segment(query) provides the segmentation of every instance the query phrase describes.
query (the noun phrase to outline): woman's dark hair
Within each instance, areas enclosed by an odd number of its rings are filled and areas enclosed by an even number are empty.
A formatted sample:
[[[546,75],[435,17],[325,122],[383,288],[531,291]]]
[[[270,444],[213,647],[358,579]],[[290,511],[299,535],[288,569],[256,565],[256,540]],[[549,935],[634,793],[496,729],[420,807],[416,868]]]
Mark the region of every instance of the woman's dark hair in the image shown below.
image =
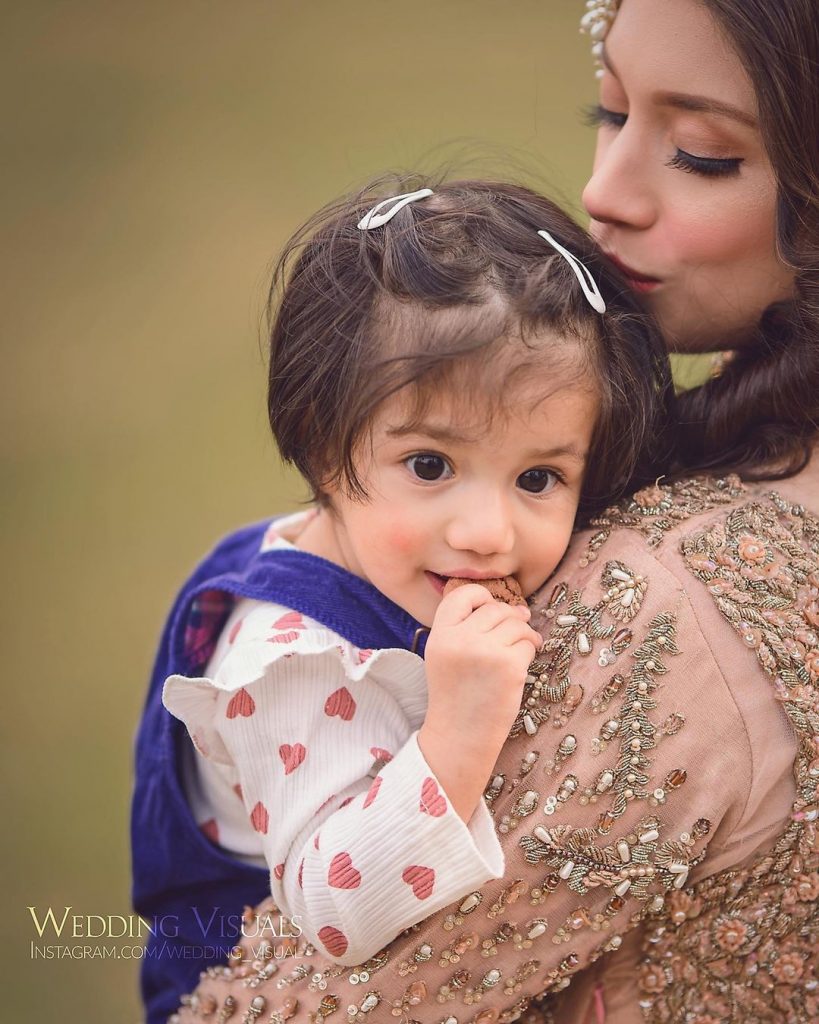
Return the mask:
[[[554,371],[557,388],[566,382],[566,373],[585,376],[600,396],[600,411],[592,439],[579,514],[583,519],[654,475],[662,459],[670,389],[665,350],[657,328],[642,311],[615,267],[608,263],[588,235],[551,202],[522,186],[478,181],[433,182],[434,195],[406,206],[381,228],[360,231],[356,224],[378,201],[431,184],[417,179],[389,178],[324,208],[289,241],[275,269],[270,295],[269,420],[283,459],[299,468],[318,501],[327,501],[325,488],[335,484],[361,499],[367,497],[354,465],[376,410],[385,399],[408,386],[419,415],[445,383],[489,417],[514,399],[516,384],[527,379],[534,367]],[[544,228],[588,267],[609,307],[603,316],[592,309],[567,261],[536,233]]]
[[[719,376],[678,398],[679,429],[676,449],[680,469],[735,470],[747,479],[774,479],[791,475],[805,466],[819,426],[819,11],[816,0],[701,0],[740,57],[757,95],[761,135],[777,181],[776,231],[779,255],[796,273],[794,299],[772,305],[765,311],[754,336],[734,356]]]

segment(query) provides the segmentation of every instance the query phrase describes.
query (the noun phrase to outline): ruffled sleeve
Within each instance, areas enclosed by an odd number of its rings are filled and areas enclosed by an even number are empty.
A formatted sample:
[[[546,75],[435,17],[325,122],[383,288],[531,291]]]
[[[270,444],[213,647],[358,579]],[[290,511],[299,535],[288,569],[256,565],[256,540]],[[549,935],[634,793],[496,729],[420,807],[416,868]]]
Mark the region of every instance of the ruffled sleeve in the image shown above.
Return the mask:
[[[206,759],[235,768],[251,827],[259,834],[271,873],[271,892],[281,908],[314,944],[342,964],[356,964],[366,960],[406,928],[504,871],[503,857],[488,810],[481,804],[467,826],[456,814],[418,747],[417,734],[426,710],[426,686],[422,659],[402,649],[361,651],[332,632],[293,616],[267,639],[253,638],[234,644],[211,678],[169,677],[162,698],[169,711],[184,722],[197,749]]]

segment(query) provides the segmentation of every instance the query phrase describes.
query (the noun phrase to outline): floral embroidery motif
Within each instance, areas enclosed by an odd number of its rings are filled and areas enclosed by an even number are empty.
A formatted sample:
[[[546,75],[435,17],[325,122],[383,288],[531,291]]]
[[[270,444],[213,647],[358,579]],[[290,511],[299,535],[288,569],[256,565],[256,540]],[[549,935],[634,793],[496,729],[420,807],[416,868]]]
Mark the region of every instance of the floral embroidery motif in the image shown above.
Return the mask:
[[[707,586],[721,612],[754,652],[769,677],[798,738],[798,752],[794,767],[797,791],[790,825],[770,852],[745,869],[725,871],[704,880],[687,893],[673,893],[660,920],[647,931],[641,977],[644,1017],[650,1022],[746,1020],[796,1023],[819,1019],[819,837],[817,833],[819,768],[819,519],[773,494],[730,512],[725,521],[683,540],[681,548],[690,571]]]

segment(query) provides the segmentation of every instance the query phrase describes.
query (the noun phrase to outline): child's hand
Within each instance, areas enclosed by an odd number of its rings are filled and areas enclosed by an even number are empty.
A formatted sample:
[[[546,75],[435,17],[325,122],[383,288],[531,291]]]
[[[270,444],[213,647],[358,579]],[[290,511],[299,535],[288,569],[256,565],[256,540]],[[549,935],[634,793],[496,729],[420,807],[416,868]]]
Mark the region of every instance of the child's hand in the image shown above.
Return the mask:
[[[475,584],[460,587],[443,598],[436,613],[425,650],[425,659],[429,690],[428,720],[431,716],[443,724],[449,722],[451,728],[476,730],[485,737],[506,735],[518,711],[527,670],[543,640],[528,624],[531,614],[527,606],[512,606],[496,601],[484,587]]]
[[[444,597],[438,607],[424,652],[429,692],[428,713],[419,735],[420,748],[447,791],[450,800],[466,821],[471,814],[486,782],[519,708],[527,670],[543,639],[527,624],[531,614],[527,606],[509,606],[496,601],[484,587],[478,584],[461,586]]]

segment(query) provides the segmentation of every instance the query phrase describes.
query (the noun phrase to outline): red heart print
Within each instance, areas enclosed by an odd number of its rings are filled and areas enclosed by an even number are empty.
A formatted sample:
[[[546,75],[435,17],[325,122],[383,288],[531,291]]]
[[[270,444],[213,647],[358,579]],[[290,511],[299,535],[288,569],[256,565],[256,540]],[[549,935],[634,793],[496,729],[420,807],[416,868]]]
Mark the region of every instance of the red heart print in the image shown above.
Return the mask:
[[[227,706],[226,715],[228,719],[233,719],[238,716],[245,717],[249,717],[253,715],[255,711],[255,703],[252,697],[245,688],[240,688],[231,699]]]
[[[432,893],[434,887],[435,877],[434,869],[424,866],[412,865],[404,869],[402,876],[403,881],[412,887],[413,892],[417,899],[422,900],[427,899]]]
[[[279,756],[283,763],[285,770],[285,774],[289,775],[299,767],[305,759],[307,752],[306,748],[300,743],[293,744],[295,745],[284,744],[279,747]]]
[[[373,652],[371,649],[359,649],[358,654],[358,660],[359,664],[363,664],[372,656]]]
[[[238,619],[231,628],[228,637],[228,643],[232,645],[235,641],[242,627],[244,619]]]
[[[430,816],[437,817],[443,816],[447,810],[447,805],[445,797],[440,792],[437,783],[433,778],[427,776],[422,785],[420,807],[421,812],[429,814]]]
[[[267,834],[269,823],[269,817],[267,809],[262,802],[257,802],[251,812],[250,819],[254,829],[263,834]]]
[[[363,807],[365,809],[371,805],[375,799],[377,795],[383,780],[381,776],[376,776],[371,785],[364,800]]]
[[[277,879],[282,880],[285,868],[285,863],[281,863],[274,866],[274,874]]]
[[[233,789],[240,801],[243,801],[243,793],[241,785],[237,783],[233,787]]]
[[[328,882],[331,887],[342,889],[355,889],[361,885],[361,874],[353,865],[349,853],[343,852],[334,856],[330,864],[328,875]]]
[[[344,933],[334,927],[328,926],[324,926],[318,932],[318,937],[331,956],[336,957],[343,956],[348,947],[348,940]]]
[[[354,716],[356,709],[356,702],[346,687],[341,687],[332,693],[327,699],[324,706],[325,714],[329,717],[339,716],[343,721],[350,721]]]
[[[306,629],[302,616],[299,612],[292,611],[287,613],[273,623],[273,629],[289,630],[290,629],[301,630]]]
[[[268,638],[268,642],[285,644],[290,643],[298,639],[299,633],[295,631],[291,631],[286,633],[278,634]]]
[[[219,840],[219,830],[217,821],[214,818],[210,818],[199,825],[200,830],[213,844],[218,844]]]
[[[387,763],[393,759],[393,756],[390,752],[383,748],[377,747],[371,747],[370,750],[371,755],[377,760]]]
[[[339,806],[339,810],[340,809],[344,808],[352,802],[354,798],[352,797],[348,797],[343,800]]]

